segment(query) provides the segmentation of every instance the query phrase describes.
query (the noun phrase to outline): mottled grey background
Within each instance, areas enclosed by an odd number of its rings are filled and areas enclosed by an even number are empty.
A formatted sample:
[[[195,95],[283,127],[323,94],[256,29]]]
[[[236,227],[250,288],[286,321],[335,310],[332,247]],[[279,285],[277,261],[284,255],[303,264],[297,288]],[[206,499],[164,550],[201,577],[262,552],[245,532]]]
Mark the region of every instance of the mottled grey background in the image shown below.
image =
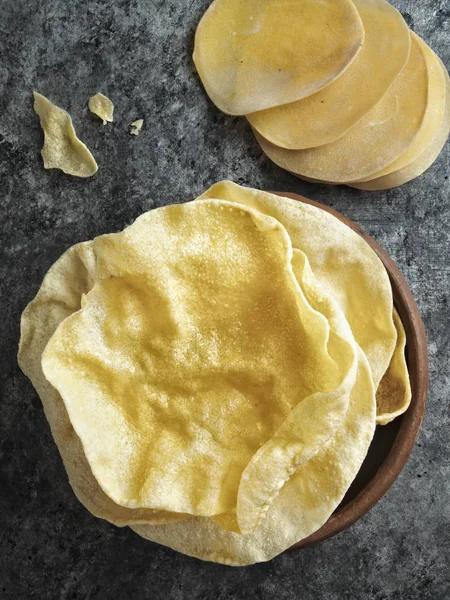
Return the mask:
[[[222,115],[205,96],[191,61],[194,30],[209,0],[0,0],[0,207],[1,229],[0,375],[2,384],[0,450],[0,598],[223,599],[276,599],[447,600],[450,596],[449,333],[450,244],[449,145],[432,168],[418,180],[390,192],[373,193],[306,184],[280,170],[263,157],[245,120]],[[142,540],[128,529],[119,529],[93,517],[75,500],[47,425],[39,398],[16,364],[20,312],[35,294],[47,269],[71,244],[123,228],[142,212],[159,205],[192,199],[209,185],[225,177],[259,188],[295,191],[332,206],[359,223],[381,243],[397,261],[413,291],[425,321],[429,339],[431,378],[428,408],[420,438],[400,478],[384,499],[359,524],[321,545],[279,557],[268,564],[239,569],[204,563]],[[33,88],[71,112],[78,133],[95,155],[101,169],[92,179],[84,180],[43,169],[39,153],[43,135],[31,106]],[[411,27],[429,43],[450,68],[450,12],[448,0],[395,0]],[[111,97],[116,107],[114,124],[103,127],[87,110],[87,98],[99,90]],[[129,122],[144,117],[144,128],[139,138],[128,135]]]

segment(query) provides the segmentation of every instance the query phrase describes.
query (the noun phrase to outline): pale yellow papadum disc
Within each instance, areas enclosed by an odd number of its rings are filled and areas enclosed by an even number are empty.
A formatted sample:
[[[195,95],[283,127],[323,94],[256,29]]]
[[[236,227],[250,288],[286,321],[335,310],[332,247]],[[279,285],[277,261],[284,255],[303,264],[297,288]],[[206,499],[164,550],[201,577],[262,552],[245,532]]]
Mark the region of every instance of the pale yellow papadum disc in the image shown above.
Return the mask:
[[[410,181],[424,173],[434,162],[438,157],[442,150],[450,134],[450,81],[447,71],[442,63],[441,64],[446,80],[446,104],[444,116],[440,129],[434,138],[417,159],[404,167],[396,171],[382,177],[365,182],[349,184],[348,185],[355,188],[363,190],[382,190],[394,188]]]
[[[373,383],[370,370],[364,355],[360,350],[358,374],[355,386],[352,391],[348,413],[331,442],[327,444],[309,461],[295,472],[283,487],[266,514],[265,518],[254,532],[245,536],[224,530],[212,520],[199,517],[175,524],[149,526],[135,525],[131,528],[143,537],[189,555],[205,560],[240,566],[269,560],[300,540],[311,534],[323,525],[342,500],[348,488],[357,474],[365,457],[374,433],[375,423],[375,405]]]
[[[81,298],[91,290],[96,278],[96,260],[92,242],[85,242],[72,247],[50,268],[35,299],[25,309],[21,321],[21,335],[18,359],[21,369],[30,379],[42,401],[45,413],[68,475],[70,483],[79,501],[95,516],[109,521],[118,526],[124,526],[133,523],[152,523],[171,522],[185,517],[180,515],[147,509],[130,509],[115,504],[103,491],[94,477],[84,453],[82,444],[71,423],[63,401],[56,389],[51,386],[42,373],[41,360],[42,354],[48,342],[62,321],[81,308]]]
[[[273,466],[273,478],[278,484],[292,466],[307,461],[332,437],[346,413],[356,370],[355,341],[347,325],[347,339],[331,334],[327,319],[310,307],[291,270],[292,247],[286,231],[276,220],[235,204],[213,200],[166,207],[146,213],[122,233],[103,236],[94,241],[97,263],[97,280],[82,309],[63,321],[47,345],[42,358],[43,371],[49,382],[60,392],[94,474],[103,489],[118,505],[151,508],[208,516],[234,509],[242,472],[255,461],[254,471],[258,473],[260,456]],[[273,489],[260,489],[258,498],[270,503]],[[255,477],[252,493],[264,484],[263,477]],[[243,517],[243,528],[257,527]],[[285,436],[293,443],[285,448]]]
[[[85,144],[77,138],[70,115],[65,111],[53,104],[46,98],[37,92],[33,92],[34,100],[34,109],[40,119],[40,123],[44,133],[44,144],[41,152],[45,169],[57,168],[70,175],[81,177],[88,177],[94,175],[98,169],[97,163]]]
[[[244,115],[260,110],[292,102],[313,94],[327,85],[343,73],[356,57],[364,41],[364,29],[357,10],[350,0],[235,0],[215,0],[204,14],[197,28],[193,58],[203,84],[210,98],[222,112],[234,115]]]
[[[212,186],[200,198],[218,197],[231,201],[244,204],[275,218],[286,228],[294,247],[302,250],[309,258],[314,274],[343,310],[357,342],[364,351],[372,369],[378,402],[378,387],[384,375],[385,379],[380,395],[382,421],[387,422],[388,414],[386,407],[386,390],[392,377],[397,381],[403,380],[405,384],[404,399],[408,396],[409,377],[405,360],[399,360],[402,337],[397,337],[398,325],[392,317],[393,303],[390,281],[384,266],[368,244],[357,234],[332,215],[322,210],[295,200],[240,186],[231,182],[225,181]],[[399,415],[399,404],[403,406],[403,413],[407,408],[409,403],[398,398],[393,398],[395,416]]]
[[[214,517],[222,526],[205,517],[190,518],[176,524],[133,527],[140,535],[199,558],[232,564],[249,564],[269,559],[320,527],[339,503],[359,469],[373,435],[375,416],[374,388],[366,357],[360,352],[356,384],[351,393],[348,412],[328,443],[322,444],[313,457],[303,450],[303,458],[295,471],[295,459],[282,478],[265,470],[265,463],[255,476],[277,483],[268,499],[255,492],[249,479],[250,494],[245,493],[245,477],[242,486],[244,501],[240,503],[241,523],[249,530],[265,515],[258,527],[246,536],[221,529],[225,527],[239,531],[236,510]],[[27,308],[22,319],[22,333],[19,359],[23,370],[29,375],[42,398],[47,416],[77,496],[95,514],[118,524],[166,522],[186,516],[149,509],[132,509],[118,506],[102,491],[92,474],[80,441],[72,427],[62,399],[54,388],[43,377],[40,360],[44,348],[59,324],[84,305],[82,313],[89,309],[92,297],[104,282],[94,285],[98,277],[105,277],[111,264],[117,261],[116,268],[122,270],[122,251],[114,257],[117,248],[110,242],[114,235],[96,239],[110,254],[102,265],[102,255],[90,242],[73,247],[51,268],[37,297]],[[222,198],[250,206],[270,215],[271,198],[275,218],[279,219],[293,237],[288,225],[290,220],[296,239],[303,239],[299,232],[303,227],[315,241],[305,247],[305,255],[293,245],[292,270],[305,303],[320,322],[329,328],[327,348],[330,358],[339,353],[339,346],[345,347],[345,319],[339,319],[340,308],[332,298],[342,302],[345,312],[352,313],[343,289],[335,281],[350,265],[332,270],[317,259],[312,271],[306,257],[307,251],[323,253],[324,263],[331,259],[333,236],[339,241],[349,229],[328,213],[292,200],[241,188],[227,181],[212,187]],[[370,273],[364,269],[365,260],[374,270],[372,284],[377,284],[377,264],[367,259],[350,237],[350,252],[355,252],[356,264],[353,268],[353,282],[361,283]],[[396,321],[399,337],[391,364],[380,388],[396,373],[403,377],[405,370],[401,324]],[[382,274],[381,288],[371,298],[371,313],[378,302],[387,306]],[[135,244],[125,234],[133,228],[128,228],[122,234],[136,270]],[[385,339],[381,349],[370,348],[373,361],[384,358],[387,347]],[[374,318],[373,325],[378,329],[383,319]],[[346,359],[349,364],[351,342],[349,338]],[[343,257],[338,249],[335,258],[337,264]],[[318,282],[313,274],[317,270],[322,274]],[[300,204],[304,211],[292,209]],[[392,367],[396,359],[399,368]],[[115,332],[115,324],[108,334]]]
[[[296,458],[282,478],[274,480],[273,463],[277,461],[276,453],[280,454],[280,446],[287,448],[294,456],[296,452],[302,452],[305,441],[293,427],[285,430],[283,445],[276,446],[272,443],[265,445],[271,447],[272,460],[267,460],[267,450],[263,453],[259,453],[244,471],[239,488],[237,510],[237,514],[224,514],[214,517],[215,522],[225,529],[232,531],[245,533],[255,527],[249,528],[249,524],[259,524],[269,509],[271,503],[266,501],[265,493],[261,495],[261,486],[255,489],[254,480],[261,481],[263,490],[269,489],[271,501],[276,497],[284,484],[289,478],[305,460],[299,460],[300,456]],[[306,255],[299,250],[293,249],[292,267],[296,278],[305,294],[307,300],[313,308],[325,316],[330,326],[330,335],[328,345],[328,350],[335,360],[339,361],[338,354],[342,346],[342,338],[352,339],[348,324],[343,317],[341,309],[337,303],[326,291],[313,274]],[[307,422],[311,417],[307,401],[301,403],[305,409],[302,418]],[[337,401],[340,393],[339,388],[335,393]]]
[[[265,518],[253,533],[244,536],[222,530],[227,518],[216,518],[222,527],[212,520],[203,518],[195,518],[180,524],[153,527],[133,526],[132,529],[145,538],[168,546],[176,550],[202,559],[233,565],[244,565],[269,560],[299,540],[305,538],[323,525],[341,501],[361,466],[374,433],[375,407],[373,382],[365,355],[359,350],[357,380],[351,394],[348,413],[332,441],[324,446],[313,458],[294,472],[269,507]],[[306,296],[316,310],[330,310],[329,315],[336,311],[322,287],[316,283],[306,257],[301,251],[294,250],[293,269],[298,279],[303,281]],[[233,519],[231,515],[227,523],[232,526]]]
[[[97,116],[103,121],[103,125],[105,125],[109,122],[113,122],[113,116],[114,106],[111,100],[100,92],[96,94],[89,99],[88,104],[90,111]]]
[[[381,171],[361,181],[366,181],[379,178],[401,169],[417,159],[430,144],[436,136],[440,129],[444,118],[446,94],[446,78],[437,55],[420,39],[427,66],[429,81],[429,97],[427,107],[422,124],[418,133],[409,147],[396,160]]]
[[[393,317],[398,336],[396,347],[388,369],[381,381],[376,393],[377,405],[377,424],[384,425],[390,422],[395,418],[405,412],[409,406],[411,399],[411,389],[405,357],[406,335],[400,317],[394,308]]]
[[[316,414],[318,410],[323,413],[327,412],[326,406],[321,411],[318,397],[313,396],[302,402],[297,413],[288,418],[278,431],[276,436],[257,452],[243,473],[238,491],[237,516],[238,532],[249,533],[255,529],[265,516],[271,504],[285,483],[297,468],[312,457],[311,448],[318,448],[311,438],[317,436],[323,441],[331,425],[318,422]],[[297,281],[304,292],[306,299],[313,309],[325,316],[330,327],[327,348],[330,355],[337,364],[343,363],[343,371],[347,374],[341,385],[333,391],[334,399],[330,399],[330,394],[323,394],[322,400],[331,410],[326,416],[324,420],[340,418],[343,394],[350,394],[355,380],[353,370],[357,368],[357,358],[358,352],[353,345],[354,338],[342,312],[335,300],[327,292],[313,274],[306,255],[301,251],[293,249],[292,267]],[[345,362],[339,354],[343,350],[347,355]],[[274,477],[274,473],[284,473],[280,476]],[[255,481],[262,482],[255,487]],[[280,466],[274,470],[274,465]],[[300,420],[302,427],[298,426]]]
[[[269,560],[299,540],[305,538],[323,525],[338,505],[357,473],[366,454],[374,433],[375,405],[373,382],[365,355],[359,350],[357,380],[351,394],[348,413],[332,441],[324,446],[312,459],[293,472],[267,509],[265,518],[254,532],[244,536],[236,534],[233,530],[235,518],[231,515],[222,515],[213,519],[195,518],[177,525],[157,526],[133,526],[132,529],[145,538],[168,546],[183,553],[207,560],[233,565],[244,565]],[[314,308],[333,319],[337,317],[339,308],[315,279],[304,253],[295,249],[292,264],[297,278],[302,284],[306,297]],[[223,531],[228,528],[232,531]]]
[[[296,200],[241,186],[225,180],[212,186],[199,198],[219,198],[248,206],[277,220],[286,228],[293,246],[306,254],[314,274],[330,295],[335,298],[343,311],[357,342],[367,356],[377,387],[389,364],[396,344],[397,334],[392,318],[392,291],[388,276],[382,263],[370,247],[360,236],[329,213]]]
[[[418,133],[426,112],[429,94],[429,78],[421,40],[411,31],[411,49],[409,61],[381,100],[353,127],[344,136],[333,142],[319,147],[302,150],[287,150],[272,144],[255,131],[255,135],[263,150],[271,160],[281,167],[295,174],[315,179],[336,183],[345,183],[360,180],[380,171],[397,159],[410,145]]]
[[[409,56],[411,41],[409,30],[401,14],[385,0],[353,0],[361,17],[365,31],[365,39],[362,49],[351,65],[340,77],[317,93],[296,102],[254,113],[247,116],[250,123],[265,139],[278,146],[289,149],[305,149],[330,143],[341,137],[363,117],[383,96],[405,65]]]

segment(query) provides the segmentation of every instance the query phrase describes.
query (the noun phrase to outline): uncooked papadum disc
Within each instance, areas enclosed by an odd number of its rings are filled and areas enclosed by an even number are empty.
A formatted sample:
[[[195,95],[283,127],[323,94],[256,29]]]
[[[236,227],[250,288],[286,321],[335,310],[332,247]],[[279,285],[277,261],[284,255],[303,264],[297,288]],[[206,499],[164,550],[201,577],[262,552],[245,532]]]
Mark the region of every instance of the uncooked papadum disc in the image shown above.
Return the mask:
[[[222,112],[234,115],[244,115],[260,110],[292,102],[313,94],[326,86],[344,72],[358,54],[364,41],[364,30],[361,19],[353,3],[349,0],[292,0],[285,2],[278,0],[215,0],[202,17],[196,32],[193,59],[203,84],[210,98]]]
[[[446,79],[446,98],[445,102],[446,106],[443,120],[439,130],[431,142],[417,159],[409,164],[400,169],[382,177],[365,182],[348,184],[350,186],[358,189],[374,191],[394,188],[410,181],[419,176],[423,173],[433,164],[440,154],[450,134],[450,80],[445,66],[441,63],[444,75]]]
[[[376,388],[387,369],[396,345],[397,335],[392,316],[393,301],[391,285],[385,268],[370,246],[355,232],[332,215],[316,207],[292,199],[241,186],[225,180],[212,186],[199,198],[219,198],[247,206],[274,218],[284,226],[289,235],[294,249],[299,249],[307,256],[314,275],[341,307],[357,341],[369,360]]]
[[[361,17],[365,31],[365,39],[361,51],[348,69],[338,78],[320,91],[299,101],[247,115],[249,122],[265,139],[278,146],[288,149],[302,149],[315,147],[330,143],[341,137],[363,117],[382,97],[404,67],[409,57],[411,41],[409,30],[401,14],[385,0],[353,0]]]
[[[239,524],[244,532],[252,531],[264,515],[260,508],[269,506],[293,469],[308,462],[335,434],[346,414],[357,371],[357,344],[341,310],[333,323],[310,305],[291,267],[292,246],[285,228],[273,218],[243,206],[221,200],[204,200],[180,205],[172,205],[146,213],[121,233],[95,239],[96,281],[78,311],[64,319],[49,341],[42,356],[43,374],[60,393],[72,423],[83,444],[85,455],[100,486],[117,504],[131,508],[149,508],[206,516],[223,513],[237,508]],[[242,491],[239,487],[247,472],[250,485]],[[262,503],[253,513],[249,507],[258,501]],[[247,507],[240,519],[240,505]]]
[[[338,140],[326,145],[304,150],[287,150],[274,145],[264,138],[255,130],[255,135],[263,150],[271,160],[281,167],[295,174],[332,183],[344,183],[358,181],[380,171],[394,161],[410,146],[420,129],[427,109],[429,94],[429,78],[421,40],[411,31],[411,50],[408,62],[382,99],[357,124]]]
[[[420,39],[427,66],[429,81],[429,97],[427,107],[422,124],[418,133],[407,150],[403,153],[392,163],[379,172],[361,181],[367,181],[384,176],[399,170],[418,159],[423,152],[430,144],[440,130],[443,120],[445,111],[446,89],[446,78],[437,55]]]
[[[41,360],[43,351],[59,325],[69,316],[80,309],[83,296],[89,293],[95,283],[96,275],[96,259],[92,242],[85,242],[74,246],[64,253],[50,269],[46,276],[36,297],[26,308],[21,318],[21,334],[18,359],[22,371],[28,376],[40,397],[55,441],[61,456],[73,490],[80,502],[95,516],[109,521],[118,526],[124,526],[133,523],[167,523],[186,518],[182,515],[148,509],[131,509],[117,505],[104,492],[93,475],[85,455],[82,444],[72,425],[63,401],[59,393],[46,379],[42,371]]]

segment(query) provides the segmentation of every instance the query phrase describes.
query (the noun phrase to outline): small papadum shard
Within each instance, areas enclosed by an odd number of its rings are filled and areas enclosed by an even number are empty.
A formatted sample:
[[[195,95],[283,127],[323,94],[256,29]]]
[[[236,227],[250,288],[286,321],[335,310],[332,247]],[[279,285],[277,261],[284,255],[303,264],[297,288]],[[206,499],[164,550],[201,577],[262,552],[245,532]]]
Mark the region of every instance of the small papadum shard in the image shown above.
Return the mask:
[[[114,106],[111,100],[100,92],[93,96],[89,99],[88,104],[90,111],[102,119],[104,126],[109,122],[113,122],[113,116]]]
[[[139,119],[131,123],[131,127],[130,134],[137,136],[139,135],[143,125],[143,119]]]
[[[40,119],[41,126],[44,132],[44,144],[41,151],[45,169],[57,168],[70,175],[81,177],[88,177],[94,175],[98,169],[98,165],[86,145],[78,139],[74,129],[71,117],[67,112],[52,103],[46,98],[37,92],[33,92],[34,100],[34,109]]]

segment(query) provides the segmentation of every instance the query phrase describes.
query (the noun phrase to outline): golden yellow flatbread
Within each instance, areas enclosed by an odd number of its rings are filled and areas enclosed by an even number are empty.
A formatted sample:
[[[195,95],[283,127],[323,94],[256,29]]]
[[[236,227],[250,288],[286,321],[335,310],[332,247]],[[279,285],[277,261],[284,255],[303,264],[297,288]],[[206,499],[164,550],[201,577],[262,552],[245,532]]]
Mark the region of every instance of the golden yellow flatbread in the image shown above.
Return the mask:
[[[272,144],[255,131],[255,135],[263,150],[271,160],[283,168],[295,174],[314,179],[337,183],[344,183],[358,181],[382,170],[399,157],[411,144],[419,132],[427,109],[429,96],[429,77],[423,49],[423,42],[411,31],[411,51],[409,61],[382,99],[352,128],[344,136],[333,142],[319,147],[302,150],[287,150]]]
[[[88,102],[88,105],[91,112],[99,117],[103,121],[103,125],[105,125],[109,122],[113,122],[113,116],[114,106],[111,100],[100,92],[90,98]]]
[[[319,404],[317,395],[303,401],[291,419],[287,419],[272,440],[256,454],[243,473],[238,491],[237,514],[238,531],[246,534],[254,530],[265,516],[272,502],[291,475],[312,457],[311,448],[318,448],[311,436],[324,440],[331,424],[326,424],[326,431],[322,429],[324,422],[318,424],[317,413]],[[297,281],[311,307],[327,319],[330,329],[328,338],[327,349],[333,360],[338,364],[343,363],[346,376],[341,385],[334,390],[333,400],[328,393],[322,397],[329,409],[323,408],[322,413],[326,415],[325,420],[341,418],[341,410],[343,394],[350,394],[354,383],[353,369],[357,366],[357,352],[352,345],[353,335],[338,304],[326,291],[313,274],[306,255],[299,250],[293,249],[292,268]],[[286,463],[286,455],[291,456],[283,478],[274,478],[274,464]],[[343,350],[347,355],[345,360],[339,355]],[[260,486],[255,486],[255,481],[261,482]],[[347,340],[347,344],[343,344],[343,340]],[[282,455],[279,448],[283,448]]]
[[[406,335],[400,318],[395,308],[393,314],[393,318],[398,334],[397,342],[392,359],[387,371],[381,381],[376,393],[377,409],[377,424],[384,425],[390,422],[395,418],[405,412],[409,406],[411,399],[411,389],[405,355]]]
[[[44,145],[41,151],[45,169],[57,168],[68,174],[80,177],[89,177],[96,173],[98,167],[94,158],[86,146],[77,138],[70,116],[67,112],[53,104],[46,98],[37,92],[33,92],[34,100],[34,109],[40,119],[41,126],[44,132]]]
[[[238,185],[225,180],[212,186],[199,198],[219,198],[247,206],[274,218],[286,228],[294,248],[301,250],[307,256],[314,274],[330,295],[335,298],[342,309],[358,344],[366,354],[373,373],[376,388],[389,365],[396,344],[397,334],[392,318],[393,299],[391,285],[384,266],[368,244],[357,234],[335,217],[320,209],[294,200]]]
[[[247,0],[215,0],[202,17],[196,32],[193,59],[203,84],[211,100],[225,113],[236,115],[244,115],[260,110],[292,102],[308,96],[323,88],[343,73],[356,57],[364,41],[364,29],[357,10],[350,0]]]
[[[217,515],[213,520],[226,530],[241,533],[248,533],[256,528],[270,508],[271,501],[267,502],[267,489],[271,490],[270,495],[272,501],[279,493],[284,484],[305,460],[301,460],[301,454],[306,441],[303,434],[299,435],[300,431],[293,428],[288,429],[283,425],[284,442],[282,446],[289,449],[293,460],[285,474],[283,480],[273,480],[273,460],[267,460],[267,446],[273,452],[280,454],[280,443],[276,447],[273,442],[266,445],[265,453],[259,453],[244,471],[239,488],[237,509],[236,513]],[[340,363],[339,353],[342,349],[342,338],[350,340],[352,336],[348,325],[338,304],[325,290],[313,274],[306,255],[299,250],[293,249],[292,269],[299,284],[312,308],[325,316],[330,325],[330,334],[328,344],[328,350],[333,359]],[[302,420],[304,426],[308,423],[311,417],[308,402],[302,402],[303,413]],[[261,480],[263,484],[259,489],[254,486],[255,481]],[[335,393],[337,401],[342,390],[337,389]],[[303,431],[310,429],[307,424]],[[311,422],[311,427],[315,430],[315,425]],[[313,435],[318,434],[316,429]]]
[[[394,188],[410,181],[424,173],[434,162],[438,157],[448,138],[450,133],[450,82],[448,74],[443,64],[441,64],[446,80],[446,106],[443,120],[439,131],[429,145],[416,160],[400,169],[382,177],[365,182],[349,184],[348,185],[355,188],[363,190],[382,190]]]
[[[132,529],[142,537],[195,557],[224,564],[241,566],[269,560],[299,540],[311,534],[324,524],[343,498],[348,488],[358,472],[365,457],[374,433],[375,423],[375,399],[371,373],[364,354],[360,351],[358,374],[351,396],[348,413],[332,441],[326,445],[309,461],[293,473],[268,510],[265,518],[254,532],[244,536],[223,529],[211,519],[197,517],[180,523],[151,526],[133,525]]]
[[[18,360],[21,368],[31,381],[42,401],[45,413],[68,475],[70,483],[78,499],[94,516],[108,520],[118,526],[124,526],[133,523],[166,523],[185,518],[181,515],[146,509],[131,509],[117,505],[105,494],[94,477],[84,453],[81,441],[74,430],[61,397],[45,378],[42,372],[41,361],[42,354],[48,342],[62,321],[81,308],[81,297],[89,292],[94,284],[96,275],[96,259],[91,242],[86,242],[72,247],[53,265],[47,274],[36,297],[26,308],[21,318],[21,335]]]
[[[296,102],[254,113],[247,116],[252,127],[267,140],[276,145],[288,149],[302,149],[315,147],[330,143],[341,137],[363,117],[367,112],[373,108],[386,92],[405,65],[409,57],[411,41],[409,30],[401,14],[385,0],[353,0],[361,17],[365,31],[364,44],[360,52],[349,68],[337,79],[317,93]]]
[[[336,509],[359,470],[372,440],[376,421],[385,424],[406,410],[411,396],[405,358],[405,332],[393,305],[390,283],[383,265],[363,239],[326,211],[289,199],[223,182],[212,187],[196,201],[146,212],[126,230],[74,246],[50,269],[38,294],[22,315],[19,363],[38,391],[76,495],[92,513],[119,525],[129,524],[141,536],[199,558],[238,566],[267,560],[319,529]]]
[[[272,463],[272,479],[279,490],[291,466],[306,463],[335,433],[347,411],[356,368],[355,344],[350,329],[331,335],[328,320],[309,305],[290,267],[292,250],[287,232],[276,220],[236,204],[214,200],[167,207],[145,214],[122,233],[103,236],[94,241],[98,279],[86,298],[83,308],[63,321],[46,346],[42,361],[44,374],[61,395],[94,474],[104,491],[118,504],[132,508],[144,507],[201,515],[214,515],[234,509],[242,471],[252,469],[255,474],[251,491],[268,506],[273,499],[272,488],[262,489],[266,466]],[[243,529],[252,530],[258,522],[243,511]],[[293,446],[283,445],[287,434]]]
[[[391,286],[385,268],[373,251],[363,239],[333,216],[321,210],[294,200],[239,186],[231,182],[220,182],[207,191],[200,197],[219,197],[250,206],[279,220],[289,233],[294,247],[301,248],[311,259],[315,274],[332,296],[336,298],[352,328],[356,341],[364,350],[371,366],[377,391],[378,423],[384,425],[406,410],[410,400],[410,383],[404,353],[406,339],[400,319],[396,312],[391,316],[393,306]],[[222,524],[230,521],[227,515],[216,520]],[[391,412],[387,409],[389,401],[393,407]],[[330,256],[330,261],[324,260],[324,256]],[[309,302],[314,306],[312,299],[308,297]],[[353,293],[357,288],[358,294]]]
[[[429,97],[427,107],[421,127],[417,135],[407,150],[403,153],[392,163],[381,171],[370,177],[370,179],[379,178],[399,170],[417,160],[437,135],[441,127],[444,118],[446,94],[446,78],[437,55],[421,40],[423,51],[426,61],[429,79]],[[361,181],[368,181],[368,178]]]

